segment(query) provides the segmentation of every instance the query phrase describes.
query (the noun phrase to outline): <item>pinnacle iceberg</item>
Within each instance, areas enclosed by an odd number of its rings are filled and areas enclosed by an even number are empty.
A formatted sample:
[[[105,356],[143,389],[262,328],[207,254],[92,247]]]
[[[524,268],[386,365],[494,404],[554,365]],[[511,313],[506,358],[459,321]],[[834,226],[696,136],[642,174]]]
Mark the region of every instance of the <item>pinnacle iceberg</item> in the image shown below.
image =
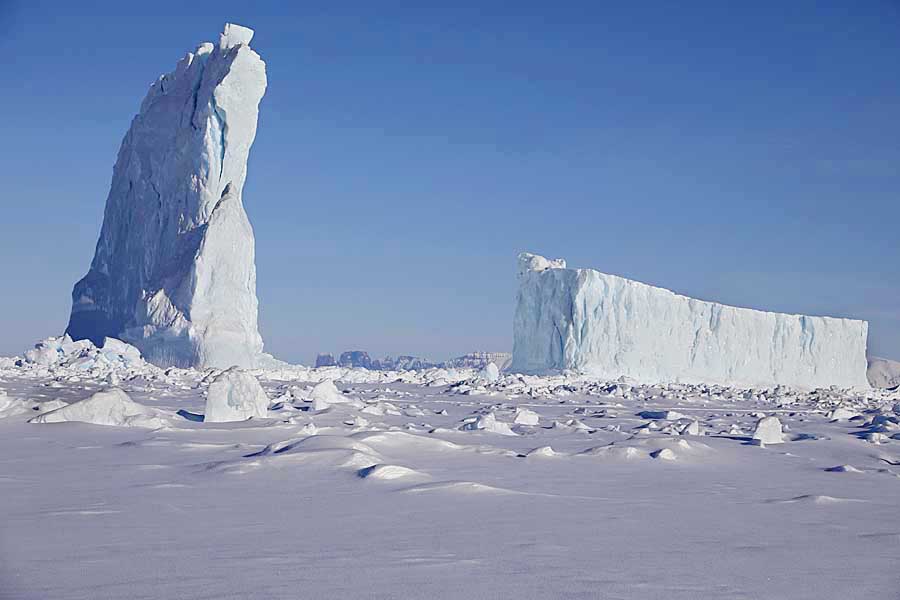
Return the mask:
[[[227,23],[218,44],[203,43],[178,62],[174,71],[160,77],[151,87],[122,142],[114,169],[99,239],[89,273],[74,286],[72,311],[66,332],[75,340],[89,339],[99,346],[105,337],[121,339],[139,348],[146,360],[162,366],[201,367],[255,367],[262,359],[263,342],[258,330],[254,234],[241,202],[248,157],[257,129],[258,106],[267,86],[265,64],[249,45],[253,30]]]
[[[588,269],[568,269],[562,260],[551,261],[525,252],[519,256],[519,287],[514,325],[513,371],[529,373],[558,370],[571,370],[611,379],[626,376],[645,383],[713,383],[729,385],[772,386],[781,384],[808,388],[833,386],[868,389],[866,374],[867,321],[794,315],[740,308],[689,298],[661,288]]]

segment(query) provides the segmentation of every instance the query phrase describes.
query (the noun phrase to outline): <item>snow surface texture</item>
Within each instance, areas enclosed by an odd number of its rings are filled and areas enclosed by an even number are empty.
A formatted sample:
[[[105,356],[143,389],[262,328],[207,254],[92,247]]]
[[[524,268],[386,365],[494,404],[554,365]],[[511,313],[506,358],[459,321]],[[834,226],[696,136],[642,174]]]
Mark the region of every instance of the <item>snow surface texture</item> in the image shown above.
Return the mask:
[[[162,368],[144,362],[123,345],[106,357],[100,349],[63,338],[40,343],[45,361],[0,360],[0,526],[0,598],[22,600],[205,598],[517,598],[640,598],[644,600],[827,600],[895,597],[899,567],[900,389],[798,391],[787,387],[745,388],[682,384],[639,385],[574,375],[528,376],[501,373],[490,382],[476,369],[387,372],[343,367],[251,369],[270,400],[264,416],[230,424],[202,421],[206,400],[223,371]],[[143,418],[158,420],[162,427],[136,427]]]
[[[259,103],[266,89],[265,64],[249,46],[253,31],[228,23],[218,45],[205,43],[179,61],[174,71],[159,78],[150,89],[119,150],[95,255],[88,274],[74,286],[72,311],[67,332],[73,339],[89,339],[99,346],[104,337],[120,338],[138,347],[148,361],[161,365],[210,367],[255,366],[267,359],[258,329],[254,234],[241,202],[248,157],[256,132]]]
[[[553,261],[525,252],[519,258],[519,289],[514,324],[513,371],[529,373],[569,370],[611,379],[623,376],[642,382],[703,382],[736,385],[764,386],[781,384],[811,388],[835,385],[847,388],[866,388],[866,321],[781,314],[727,306],[685,297],[664,289],[587,269],[567,269],[562,258]]]

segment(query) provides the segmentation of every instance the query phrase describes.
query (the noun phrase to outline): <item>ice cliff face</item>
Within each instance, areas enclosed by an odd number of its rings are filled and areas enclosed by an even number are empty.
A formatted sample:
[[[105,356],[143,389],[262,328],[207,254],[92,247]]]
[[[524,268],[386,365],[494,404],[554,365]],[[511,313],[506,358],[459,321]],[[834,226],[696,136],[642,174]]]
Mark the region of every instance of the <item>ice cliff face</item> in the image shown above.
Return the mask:
[[[641,283],[587,269],[567,269],[565,263],[526,253],[519,256],[519,287],[514,324],[513,371],[536,372],[567,369],[610,379],[625,376],[644,382],[700,382],[755,386],[789,385],[803,387],[868,387],[866,376],[867,322],[856,320],[771,313],[696,300]]]
[[[258,332],[254,234],[241,202],[248,155],[256,133],[259,103],[266,89],[265,64],[249,45],[254,31],[228,23],[217,44],[205,43],[179,61],[174,71],[159,78],[150,89],[119,150],[95,255],[88,274],[74,286],[72,311],[67,332],[74,339],[89,339],[99,345],[105,336],[122,339],[138,347],[148,361],[161,365],[208,367],[255,366],[260,360],[263,344]]]

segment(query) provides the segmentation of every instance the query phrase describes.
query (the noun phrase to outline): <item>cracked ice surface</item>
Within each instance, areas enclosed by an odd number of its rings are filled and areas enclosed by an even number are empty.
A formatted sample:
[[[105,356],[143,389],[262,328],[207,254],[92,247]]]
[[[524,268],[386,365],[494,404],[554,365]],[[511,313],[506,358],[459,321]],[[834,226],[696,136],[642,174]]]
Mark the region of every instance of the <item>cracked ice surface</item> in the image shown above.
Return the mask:
[[[266,359],[258,326],[254,234],[241,202],[248,156],[256,133],[258,106],[266,87],[265,64],[249,46],[253,31],[228,23],[217,47],[207,41],[179,61],[174,71],[162,76],[152,85],[119,150],[96,252],[88,274],[74,286],[72,311],[67,331],[74,339],[89,339],[99,346],[104,337],[119,338],[136,346],[149,361],[161,365],[192,366],[255,366]]]
[[[588,269],[567,269],[563,260],[552,261],[524,252],[519,259],[520,284],[514,323],[513,370],[533,373],[567,369],[612,379],[624,376],[643,382],[699,382],[759,386],[784,384],[811,388],[831,386],[867,388],[866,357],[867,322],[857,320],[793,315],[739,308],[685,297],[671,291]]]

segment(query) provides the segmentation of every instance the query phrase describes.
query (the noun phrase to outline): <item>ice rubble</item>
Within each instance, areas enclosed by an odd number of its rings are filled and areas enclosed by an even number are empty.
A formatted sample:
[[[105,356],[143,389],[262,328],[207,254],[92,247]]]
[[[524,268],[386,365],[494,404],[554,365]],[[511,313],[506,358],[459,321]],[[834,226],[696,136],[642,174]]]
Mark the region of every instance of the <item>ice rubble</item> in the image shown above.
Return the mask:
[[[782,384],[809,388],[833,386],[867,389],[866,356],[867,322],[854,320],[781,314],[734,307],[683,297],[670,291],[588,269],[567,269],[562,258],[553,261],[525,252],[519,256],[519,288],[514,323],[513,370],[526,373],[565,369],[610,379],[624,376],[648,383],[672,381],[719,383],[736,386],[768,386]]]
[[[120,338],[138,347],[148,361],[162,366],[253,367],[270,358],[262,354],[263,343],[258,331],[253,232],[241,202],[250,148],[256,135],[258,106],[266,87],[265,64],[249,46],[253,30],[227,23],[218,46],[206,42],[179,61],[174,71],[159,78],[151,87],[119,150],[96,252],[88,274],[74,286],[72,311],[66,333],[76,340],[89,339],[99,346],[104,337]]]
[[[67,335],[60,337],[51,337],[37,343],[33,349],[26,351],[24,361],[27,365],[54,370],[64,368],[74,371],[85,371],[106,372],[125,369],[146,370],[149,366],[142,358],[140,352],[137,348],[114,338],[104,338],[99,349],[89,340],[74,341]]]
[[[31,423],[58,423],[74,421],[109,426],[155,428],[163,427],[166,423],[160,416],[159,412],[149,407],[136,403],[122,390],[118,388],[111,388],[95,393],[89,397],[57,409],[39,415],[30,420]]]

